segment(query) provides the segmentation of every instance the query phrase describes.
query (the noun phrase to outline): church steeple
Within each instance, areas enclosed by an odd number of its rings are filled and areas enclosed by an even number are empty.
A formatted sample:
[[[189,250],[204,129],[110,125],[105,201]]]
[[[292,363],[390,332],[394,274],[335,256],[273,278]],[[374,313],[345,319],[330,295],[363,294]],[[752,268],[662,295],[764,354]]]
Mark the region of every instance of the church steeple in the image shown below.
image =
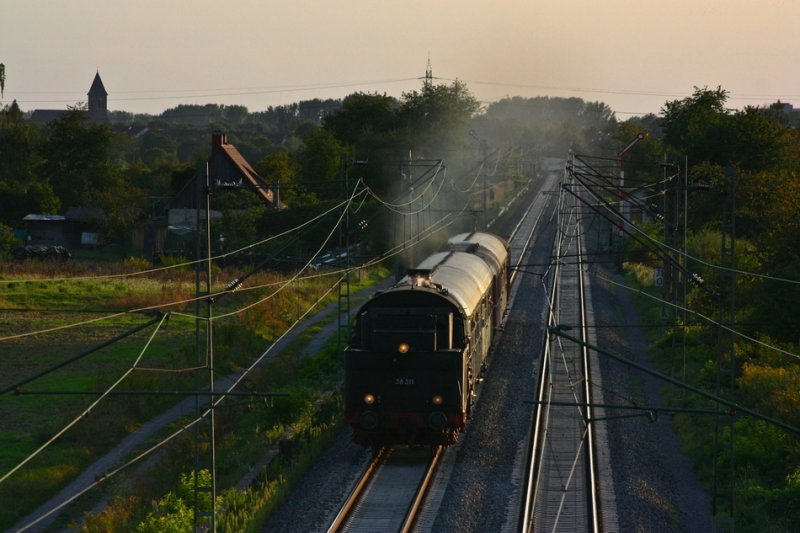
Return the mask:
[[[107,92],[99,75],[99,70],[94,79],[90,89],[87,94],[88,98],[88,114],[89,120],[96,122],[103,122],[107,120]]]

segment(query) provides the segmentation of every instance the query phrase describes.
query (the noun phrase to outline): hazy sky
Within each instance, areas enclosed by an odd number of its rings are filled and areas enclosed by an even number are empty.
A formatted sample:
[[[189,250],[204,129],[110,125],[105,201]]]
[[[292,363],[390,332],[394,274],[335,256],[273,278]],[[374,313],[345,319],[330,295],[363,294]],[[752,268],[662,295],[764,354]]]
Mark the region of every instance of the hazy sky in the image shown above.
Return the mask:
[[[83,101],[98,69],[108,92],[110,110],[157,113],[182,103],[240,104],[253,111],[310,98],[342,97],[357,91],[393,94],[419,88],[429,56],[435,78],[464,80],[474,95],[486,103],[508,96],[573,96],[606,102],[624,119],[632,114],[658,112],[665,101],[685,97],[697,86],[722,87],[732,93],[728,106],[761,105],[780,100],[800,106],[800,0],[167,0],[0,0],[0,62],[7,66],[3,106],[16,99],[24,111],[40,108],[60,109]]]

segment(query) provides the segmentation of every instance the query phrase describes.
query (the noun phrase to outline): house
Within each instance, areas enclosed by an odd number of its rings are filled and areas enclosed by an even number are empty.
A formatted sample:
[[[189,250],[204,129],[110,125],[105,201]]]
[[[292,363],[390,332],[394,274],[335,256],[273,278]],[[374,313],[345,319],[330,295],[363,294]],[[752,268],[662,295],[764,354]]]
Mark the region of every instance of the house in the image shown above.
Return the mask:
[[[207,165],[212,189],[240,189],[250,191],[262,200],[271,209],[285,208],[283,204],[278,205],[278,200],[269,185],[258,174],[235,147],[227,141],[227,136],[219,132],[212,133],[211,152]],[[195,209],[197,201],[197,180],[204,180],[200,183],[205,187],[205,169],[201,169],[189,183],[188,181],[174,198],[170,209]]]
[[[222,218],[222,211],[214,209],[213,200],[220,197],[222,192],[230,192],[253,195],[257,201],[272,209],[285,208],[271,188],[258,174],[237,149],[227,141],[227,136],[219,132],[213,132],[211,140],[211,153],[204,168],[199,169],[195,174],[160,212],[150,217],[148,236],[145,245],[153,250],[154,255],[178,253],[184,254],[189,250],[194,250],[193,237],[198,221],[202,224],[206,222],[205,197],[203,193],[206,187],[207,173],[211,188],[215,193],[212,197],[212,209],[208,215],[213,220]]]

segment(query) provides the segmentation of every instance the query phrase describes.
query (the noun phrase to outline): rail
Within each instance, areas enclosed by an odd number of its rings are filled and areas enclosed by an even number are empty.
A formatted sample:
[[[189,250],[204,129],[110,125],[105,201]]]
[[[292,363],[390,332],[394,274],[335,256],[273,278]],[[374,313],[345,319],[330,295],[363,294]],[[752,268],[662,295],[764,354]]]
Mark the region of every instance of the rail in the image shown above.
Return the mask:
[[[384,448],[377,453],[366,469],[329,528],[327,532],[386,531],[394,531],[407,532],[411,530],[420,511],[441,457],[442,447],[434,448],[432,454],[429,448],[416,448],[397,446]]]
[[[546,335],[538,373],[533,422],[529,440],[529,457],[519,526],[521,531],[601,531],[592,416],[590,409],[592,374],[589,353],[584,344],[567,344],[553,340],[553,335]],[[585,340],[587,323],[585,284],[581,254],[583,246],[580,219],[575,214],[575,205],[566,205],[563,194],[560,200],[558,227],[559,235],[554,252],[556,260],[549,302],[548,328],[578,330],[580,339]],[[562,259],[567,256],[577,256],[577,260],[567,263]]]

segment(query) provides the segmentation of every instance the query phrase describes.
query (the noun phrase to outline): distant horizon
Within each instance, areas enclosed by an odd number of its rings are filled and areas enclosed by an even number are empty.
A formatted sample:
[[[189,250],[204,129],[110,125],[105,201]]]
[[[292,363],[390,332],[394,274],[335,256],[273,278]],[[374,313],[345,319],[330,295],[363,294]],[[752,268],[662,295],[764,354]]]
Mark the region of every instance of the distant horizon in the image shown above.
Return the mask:
[[[208,105],[231,106],[244,106],[249,113],[265,112],[271,107],[287,106],[316,99],[323,100],[331,99],[340,101],[350,95],[357,93],[388,94],[387,91],[354,89],[342,96],[320,95],[309,94],[292,101],[281,103],[273,103],[262,109],[253,109],[245,104],[214,101],[195,102],[191,101],[177,101],[159,111],[131,111],[124,109],[116,109],[111,107],[114,100],[112,91],[108,90],[109,113],[126,113],[136,115],[160,116],[165,112],[176,108],[181,105],[202,106]],[[579,98],[586,102],[599,102],[609,106],[616,115],[628,115],[624,117],[616,117],[620,120],[627,118],[651,114],[659,115],[664,103],[674,100],[679,100],[690,96],[694,91],[694,86],[691,92],[684,95],[663,95],[665,99],[657,110],[638,113],[634,112],[617,111],[601,98],[588,98],[576,95],[557,95],[541,94],[533,96],[528,96],[520,94],[508,94],[492,101],[485,101],[477,98],[483,107],[499,101],[517,97],[526,99],[543,98]],[[66,100],[46,100],[42,101],[34,100],[26,103],[63,103],[65,107],[35,107],[27,109],[17,103],[21,111],[26,114],[41,110],[56,111],[65,111],[74,106],[87,105],[88,97],[83,100],[77,100],[71,103]],[[794,108],[793,103],[779,99],[757,103],[750,97],[743,98],[747,102],[739,107],[730,106],[730,102],[737,99],[729,90],[728,109],[741,109],[747,106],[759,107],[764,108],[776,103],[788,104]],[[445,80],[434,77],[434,83],[450,85],[455,79]],[[420,89],[423,77],[415,78],[418,87],[402,91],[407,92]],[[475,91],[468,81],[460,80],[464,82],[475,97]],[[143,99],[134,97],[130,99],[122,98],[117,100],[123,101],[134,100],[139,102]],[[11,105],[11,101],[4,99],[0,101],[3,106]],[[207,98],[227,96],[225,94],[217,94]],[[401,99],[403,94],[389,96]],[[187,99],[198,98],[197,96],[186,96]],[[129,90],[121,94],[131,94]],[[182,96],[176,96],[169,99],[180,98]],[[707,87],[714,90],[717,86]],[[585,88],[583,92],[591,92]],[[102,77],[102,72],[96,71]],[[564,92],[571,89],[564,88]],[[599,94],[604,90],[597,90]],[[351,85],[357,85],[356,81]],[[157,100],[162,98],[153,97]]]
[[[94,75],[99,71],[109,95],[109,110],[157,115],[180,104],[243,105],[252,113],[313,98],[342,98],[356,91],[385,93],[394,97],[419,88],[429,60],[438,83],[461,79],[483,105],[508,97],[574,97],[607,104],[619,118],[659,112],[665,102],[691,96],[695,87],[722,88],[730,93],[728,107],[763,106],[779,101],[800,107],[800,69],[796,68],[800,43],[800,2],[793,0],[648,0],[572,0],[569,4],[552,0],[319,0],[254,2],[250,0],[138,0],[72,0],[66,2],[7,0],[0,24],[0,62],[7,68],[2,106],[16,100],[22,110],[59,109],[84,101]]]

